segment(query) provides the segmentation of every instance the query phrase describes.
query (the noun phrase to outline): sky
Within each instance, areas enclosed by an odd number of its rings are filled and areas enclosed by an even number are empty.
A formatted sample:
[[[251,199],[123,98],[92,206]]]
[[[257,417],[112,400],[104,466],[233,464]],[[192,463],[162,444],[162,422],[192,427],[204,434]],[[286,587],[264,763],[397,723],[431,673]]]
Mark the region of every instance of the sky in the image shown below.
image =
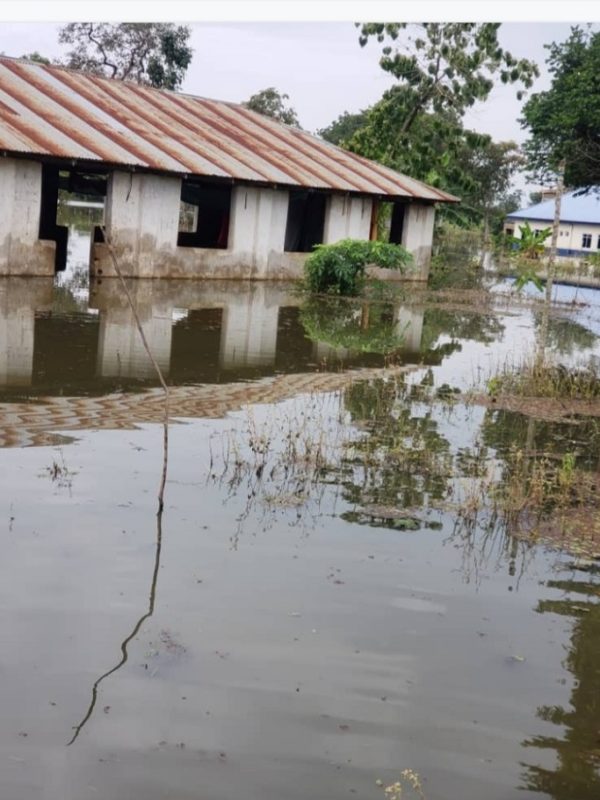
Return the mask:
[[[376,102],[394,82],[379,66],[380,45],[370,41],[364,49],[359,46],[357,29],[351,21],[322,21],[270,22],[192,22],[191,44],[195,53],[181,90],[192,94],[237,102],[245,101],[254,93],[271,86],[289,95],[289,102],[296,110],[302,127],[313,132],[326,126],[344,111],[356,112]],[[574,22],[510,22],[501,24],[500,43],[515,56],[528,58],[538,63],[541,74],[531,91],[542,91],[551,84],[545,64],[545,44],[566,39]],[[464,122],[466,126],[492,135],[494,139],[523,142],[527,135],[518,122],[523,101],[517,101],[515,87],[498,85],[485,103],[478,103],[468,112]],[[0,26],[0,52],[17,57],[35,50],[51,58],[59,58],[65,54],[65,47],[58,44],[59,22],[12,22],[5,19]],[[526,187],[523,177],[518,183],[520,189]]]

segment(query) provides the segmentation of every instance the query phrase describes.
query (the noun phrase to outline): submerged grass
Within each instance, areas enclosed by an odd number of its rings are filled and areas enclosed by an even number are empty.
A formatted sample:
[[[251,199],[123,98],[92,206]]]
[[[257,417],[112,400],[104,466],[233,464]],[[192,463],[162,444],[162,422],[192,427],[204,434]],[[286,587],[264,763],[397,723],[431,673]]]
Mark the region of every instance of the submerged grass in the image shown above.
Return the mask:
[[[470,528],[477,524],[500,531],[504,534],[534,544],[541,544],[579,556],[600,558],[600,473],[578,467],[575,453],[567,452],[561,457],[545,452],[530,454],[514,444],[487,478],[472,484],[456,508],[459,525]]]
[[[506,365],[486,382],[489,395],[510,395],[522,397],[534,397],[588,401],[600,398],[600,370],[597,363],[593,361],[582,367],[570,367],[557,363],[541,362],[533,358],[524,360],[517,368]]]

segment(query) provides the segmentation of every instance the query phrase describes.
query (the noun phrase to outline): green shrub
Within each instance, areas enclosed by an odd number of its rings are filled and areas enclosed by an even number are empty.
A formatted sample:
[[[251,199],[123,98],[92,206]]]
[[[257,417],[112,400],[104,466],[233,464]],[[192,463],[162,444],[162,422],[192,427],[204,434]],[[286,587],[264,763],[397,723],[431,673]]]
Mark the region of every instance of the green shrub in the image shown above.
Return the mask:
[[[353,296],[359,293],[363,285],[366,266],[373,265],[390,269],[401,270],[412,261],[412,257],[403,246],[376,241],[366,241],[347,239],[334,244],[316,246],[305,262],[305,281],[310,292],[336,294]]]

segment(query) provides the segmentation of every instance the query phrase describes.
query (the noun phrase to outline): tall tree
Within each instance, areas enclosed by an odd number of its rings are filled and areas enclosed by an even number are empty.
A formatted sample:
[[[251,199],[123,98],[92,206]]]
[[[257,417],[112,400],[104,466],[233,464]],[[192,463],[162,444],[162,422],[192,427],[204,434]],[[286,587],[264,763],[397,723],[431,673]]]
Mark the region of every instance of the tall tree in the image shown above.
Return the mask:
[[[498,76],[503,83],[520,83],[528,89],[539,72],[536,65],[525,59],[517,59],[501,47],[498,40],[499,23],[426,23],[409,25],[405,23],[366,23],[361,26],[359,41],[362,47],[373,37],[384,45],[380,62],[381,68],[396,78],[404,96],[404,112],[400,121],[400,134],[407,133],[421,114],[428,111],[439,112],[451,111],[460,117],[477,101],[486,101],[494,85],[494,77]]]
[[[460,154],[463,171],[471,178],[472,188],[467,190],[462,199],[480,213],[482,221],[482,242],[484,251],[489,249],[491,228],[495,210],[499,208],[503,211],[510,192],[514,174],[524,165],[524,158],[517,144],[512,141],[500,142],[488,141],[480,143],[479,147],[464,149]]]
[[[552,81],[550,89],[533,95],[524,106],[521,125],[529,130],[529,137],[524,146],[532,179],[542,183],[555,183],[560,164],[564,160],[564,181],[567,186],[584,188],[600,185],[600,33],[575,26],[566,42],[548,45],[549,54],[547,62]]]
[[[133,81],[159,88],[176,89],[180,87],[192,57],[192,50],[189,45],[190,29],[185,26],[176,26],[170,23],[120,23],[116,24],[87,22],[89,23],[69,23],[59,30],[59,43],[74,45],[66,57],[65,66],[117,79]]]
[[[247,108],[291,126],[300,127],[299,121],[295,109],[284,102],[289,99],[289,94],[281,93],[274,87],[269,87],[252,95],[243,105]]]
[[[472,166],[476,160],[474,154],[489,146],[491,140],[489,136],[465,129],[459,116],[450,111],[421,113],[419,123],[413,132],[401,133],[401,121],[406,113],[405,94],[401,86],[396,86],[386,92],[380,101],[366,111],[364,123],[345,144],[350,150],[432,185],[464,198],[465,202],[459,207],[453,206],[442,209],[441,213],[459,224],[472,225],[481,219],[480,208],[485,204],[475,199],[482,186],[478,176],[473,174]]]

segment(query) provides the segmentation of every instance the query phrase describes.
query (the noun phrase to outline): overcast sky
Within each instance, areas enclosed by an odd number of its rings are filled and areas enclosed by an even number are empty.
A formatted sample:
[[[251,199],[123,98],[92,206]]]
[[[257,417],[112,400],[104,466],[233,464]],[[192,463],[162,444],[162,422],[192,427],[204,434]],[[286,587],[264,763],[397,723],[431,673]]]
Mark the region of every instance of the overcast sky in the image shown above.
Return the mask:
[[[304,128],[313,131],[325,126],[344,111],[357,111],[377,101],[393,81],[377,65],[381,47],[372,41],[363,49],[358,44],[357,31],[352,22],[235,22],[231,23],[196,23],[191,25],[194,55],[183,86],[184,91],[197,95],[238,102],[271,85],[288,94]],[[543,44],[562,41],[569,36],[571,24],[566,22],[543,23],[507,22],[500,29],[501,44],[516,56],[534,60],[539,64],[541,74],[532,91],[544,90],[550,84],[544,62],[547,54]],[[518,122],[522,103],[516,100],[516,89],[499,85],[486,103],[477,104],[467,115],[465,125],[492,135],[497,140],[513,139],[521,143],[526,137]],[[58,23],[16,23],[4,21],[0,27],[0,50],[9,55],[18,56],[35,51],[52,58],[63,56],[64,50],[58,43]]]

